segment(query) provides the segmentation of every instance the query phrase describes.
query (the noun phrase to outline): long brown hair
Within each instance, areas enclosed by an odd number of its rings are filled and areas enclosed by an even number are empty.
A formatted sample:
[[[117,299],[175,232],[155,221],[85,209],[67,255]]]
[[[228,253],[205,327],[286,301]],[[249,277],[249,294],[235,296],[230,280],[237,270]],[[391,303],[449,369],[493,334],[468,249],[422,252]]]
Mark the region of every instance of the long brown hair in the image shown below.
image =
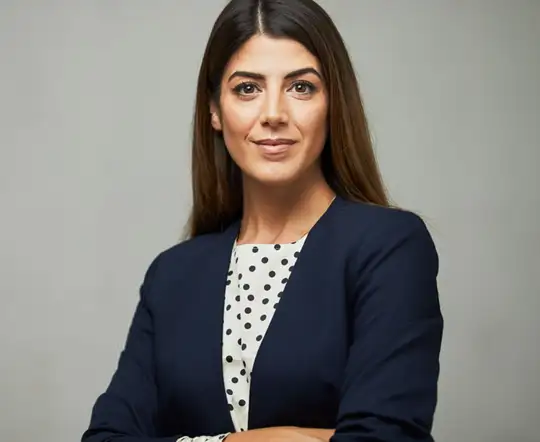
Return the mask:
[[[324,10],[314,0],[232,0],[224,9],[217,19],[210,35],[199,72],[193,127],[192,152],[192,179],[193,207],[189,222],[187,236],[194,237],[202,234],[222,231],[241,216],[242,210],[241,172],[228,153],[221,136],[211,127],[210,102],[219,103],[220,88],[223,72],[232,55],[254,35],[263,34],[273,37],[294,39],[308,49],[320,62],[323,76],[328,92],[328,137],[321,156],[321,166],[326,180],[336,194],[345,199],[384,206],[390,206],[374,153],[367,121],[354,69],[343,40],[333,22]]]

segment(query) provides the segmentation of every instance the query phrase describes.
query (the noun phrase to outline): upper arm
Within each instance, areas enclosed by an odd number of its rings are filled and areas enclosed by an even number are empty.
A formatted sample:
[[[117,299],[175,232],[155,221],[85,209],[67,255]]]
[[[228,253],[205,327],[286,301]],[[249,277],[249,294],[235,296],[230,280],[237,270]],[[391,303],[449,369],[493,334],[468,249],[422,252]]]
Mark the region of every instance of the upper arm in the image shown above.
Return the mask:
[[[430,434],[437,398],[437,388],[443,321],[440,309],[437,286],[438,256],[432,239],[423,222],[416,215],[403,216],[404,222],[382,231],[378,237],[372,238],[353,264],[354,277],[353,292],[353,337],[344,380],[336,432],[333,441],[391,442],[432,441]]]
[[[124,436],[147,438],[156,436],[155,420],[157,413],[157,391],[154,377],[153,334],[153,322],[148,297],[151,284],[157,265],[157,258],[149,268],[140,290],[140,296],[129,330],[126,342],[118,362],[117,368],[106,390],[97,400],[93,408],[90,425],[82,437],[82,441],[95,442],[106,441],[113,437]]]

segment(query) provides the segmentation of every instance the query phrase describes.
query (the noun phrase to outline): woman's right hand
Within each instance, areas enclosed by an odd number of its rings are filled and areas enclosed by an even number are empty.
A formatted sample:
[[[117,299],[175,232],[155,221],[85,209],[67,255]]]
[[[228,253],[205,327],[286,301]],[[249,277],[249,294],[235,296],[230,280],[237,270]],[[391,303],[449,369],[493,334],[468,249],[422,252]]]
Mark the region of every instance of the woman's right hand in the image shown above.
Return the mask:
[[[244,432],[233,433],[226,438],[224,442],[328,442],[334,433],[334,430],[328,429],[305,428],[297,427],[270,427],[246,431]]]

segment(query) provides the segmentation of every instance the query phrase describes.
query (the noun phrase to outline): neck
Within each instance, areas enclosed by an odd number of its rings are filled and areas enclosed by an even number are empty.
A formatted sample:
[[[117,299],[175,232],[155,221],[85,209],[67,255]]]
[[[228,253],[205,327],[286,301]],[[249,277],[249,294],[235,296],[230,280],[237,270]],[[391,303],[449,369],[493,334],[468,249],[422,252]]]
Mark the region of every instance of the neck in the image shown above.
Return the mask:
[[[335,196],[332,190],[321,175],[319,179],[304,183],[300,182],[285,186],[270,186],[244,179],[243,188],[243,218],[238,243],[286,243],[298,240],[308,232],[328,208]]]

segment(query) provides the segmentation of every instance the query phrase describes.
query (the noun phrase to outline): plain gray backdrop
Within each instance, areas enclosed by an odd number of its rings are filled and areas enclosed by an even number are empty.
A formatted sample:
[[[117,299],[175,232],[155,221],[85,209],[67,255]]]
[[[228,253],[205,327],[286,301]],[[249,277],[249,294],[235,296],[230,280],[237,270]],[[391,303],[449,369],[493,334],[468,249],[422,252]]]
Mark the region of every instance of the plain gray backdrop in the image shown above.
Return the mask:
[[[209,31],[225,0],[116,0],[76,1],[0,0],[0,441],[72,442],[79,439],[89,420],[91,405],[110,380],[125,338],[145,269],[156,254],[178,241],[190,205],[190,128],[197,72]],[[322,2],[341,30],[357,69],[383,174],[394,201],[423,215],[436,241],[441,258],[440,291],[446,323],[435,434],[438,442],[537,442],[540,413],[540,223],[539,217],[540,117],[540,0],[505,0],[327,0]]]

